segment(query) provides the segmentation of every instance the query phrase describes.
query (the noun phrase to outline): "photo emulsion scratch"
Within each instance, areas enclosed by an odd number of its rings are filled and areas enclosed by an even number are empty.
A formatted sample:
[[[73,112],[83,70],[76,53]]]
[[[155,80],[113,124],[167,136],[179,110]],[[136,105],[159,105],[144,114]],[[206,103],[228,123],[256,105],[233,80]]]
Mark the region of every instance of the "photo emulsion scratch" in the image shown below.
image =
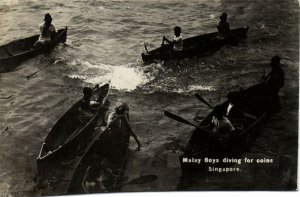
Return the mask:
[[[0,196],[49,196],[120,192],[197,191],[297,191],[299,70],[299,2],[295,0],[200,0],[128,0],[124,1],[118,0],[0,0]]]

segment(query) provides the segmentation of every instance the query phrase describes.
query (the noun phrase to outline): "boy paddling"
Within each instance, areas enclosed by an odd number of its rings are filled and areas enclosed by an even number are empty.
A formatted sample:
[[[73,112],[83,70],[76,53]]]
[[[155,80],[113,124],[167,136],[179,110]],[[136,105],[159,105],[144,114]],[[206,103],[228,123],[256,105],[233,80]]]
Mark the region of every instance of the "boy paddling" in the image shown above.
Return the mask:
[[[162,44],[163,46],[165,41],[174,46],[172,48],[173,50],[174,51],[179,51],[183,50],[183,39],[181,35],[181,27],[177,26],[174,29],[174,37],[172,41],[168,40],[164,35],[163,37]]]

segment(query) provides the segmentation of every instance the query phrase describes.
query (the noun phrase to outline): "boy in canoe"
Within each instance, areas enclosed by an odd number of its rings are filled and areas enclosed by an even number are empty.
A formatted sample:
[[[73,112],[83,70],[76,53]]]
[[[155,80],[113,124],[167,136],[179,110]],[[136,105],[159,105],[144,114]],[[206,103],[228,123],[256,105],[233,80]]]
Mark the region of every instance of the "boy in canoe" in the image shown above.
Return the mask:
[[[231,36],[230,33],[231,33],[230,31],[230,27],[228,22],[227,21],[227,15],[228,14],[224,13],[220,16],[220,20],[217,26],[218,32],[218,37],[221,41],[222,40],[226,39]]]
[[[50,41],[55,39],[57,35],[57,31],[55,26],[52,23],[52,18],[50,14],[48,12],[46,15],[45,13],[44,23],[40,24],[39,28],[40,30],[40,35],[38,40],[34,45],[34,47],[39,47],[45,45],[47,45],[51,43],[52,42]]]
[[[138,145],[137,150],[140,150],[141,146],[141,145],[137,137],[132,130],[128,122],[129,120],[129,109],[128,105],[124,102],[120,102],[122,103],[118,103],[116,109],[115,107],[115,111],[109,114],[107,124],[108,125],[113,121],[119,121],[120,126],[121,126],[122,120],[117,118],[123,118],[126,120],[124,121],[128,128],[129,128],[130,136],[132,136]]]
[[[233,34],[232,33],[230,29],[229,23],[227,21],[227,15],[228,14],[224,13],[220,16],[220,20],[217,26],[218,32],[218,34],[217,39],[224,42],[225,45],[229,44],[232,45],[237,45],[239,43],[239,39]]]
[[[115,174],[105,165],[107,165],[107,161],[108,160],[104,159],[100,161],[99,155],[93,155],[94,162],[91,162],[95,165],[91,165],[86,169],[84,177],[82,182],[81,185],[85,193],[94,193],[104,191],[107,189],[105,185],[105,183],[109,182],[112,178],[113,179],[117,178],[117,174]]]
[[[284,72],[280,66],[280,64],[281,58],[277,55],[276,55],[271,58],[270,67],[271,67],[271,71],[264,79],[264,83],[271,97],[272,96],[277,96],[280,89],[281,88],[284,86]]]
[[[202,127],[204,129],[208,132],[209,132],[212,137],[213,138],[217,137],[222,138],[226,138],[230,136],[236,129],[235,128],[230,121],[226,116],[226,111],[228,110],[221,105],[218,105],[214,107],[212,114],[213,115],[212,118],[211,122],[207,125]]]
[[[264,106],[269,106],[269,108],[270,112],[275,113],[279,111],[281,107],[280,104],[278,95],[279,91],[284,85],[284,72],[282,68],[280,66],[280,62],[281,58],[277,55],[276,55],[271,58],[271,60],[270,65],[271,69],[270,73],[266,76],[262,76],[262,83],[252,86],[244,91],[245,92],[245,96],[250,97],[261,97],[259,102],[264,102],[267,104]]]
[[[89,120],[93,117],[95,112],[97,112],[98,109],[99,111],[99,103],[95,101],[91,101],[92,93],[93,95],[93,91],[92,89],[88,87],[84,87],[83,89],[83,93],[84,95],[81,101],[81,104],[79,108],[79,119],[83,122],[85,122]]]
[[[266,96],[268,100],[267,102],[271,103],[271,112],[275,113],[280,111],[281,107],[278,94],[280,89],[284,86],[284,72],[280,65],[281,58],[277,55],[276,55],[271,58],[271,60],[270,65],[271,69],[270,73],[265,77],[263,82],[266,95]]]
[[[213,126],[212,133],[217,135],[220,136],[226,136],[235,130],[235,129],[232,124],[225,115],[225,114],[224,110],[222,106],[219,105],[215,107],[213,111],[213,115],[212,122]]]
[[[221,105],[218,105],[213,109],[212,116],[213,114],[212,121],[206,126],[201,127],[208,132],[209,140],[209,149],[214,150],[219,150],[221,144],[222,144],[227,141],[232,134],[235,134],[236,129],[225,115],[227,110],[223,108],[225,107]]]
[[[165,36],[163,36],[162,45],[164,45],[164,41],[168,42],[169,44],[173,45],[173,51],[181,51],[183,48],[183,39],[181,35],[181,27],[177,26],[175,26],[174,31],[174,36],[173,41],[168,40]]]

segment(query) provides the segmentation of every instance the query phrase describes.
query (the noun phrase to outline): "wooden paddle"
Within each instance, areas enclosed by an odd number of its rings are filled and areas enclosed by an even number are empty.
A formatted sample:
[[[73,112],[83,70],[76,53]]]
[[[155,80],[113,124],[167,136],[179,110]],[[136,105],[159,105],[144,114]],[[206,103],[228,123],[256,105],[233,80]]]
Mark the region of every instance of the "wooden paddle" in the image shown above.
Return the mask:
[[[197,99],[201,101],[211,108],[213,109],[215,107],[211,106],[204,98],[203,99],[199,93],[196,93],[195,95]]]
[[[197,128],[202,129],[202,128],[185,119],[179,116],[167,111],[164,111],[164,115],[179,122],[189,125],[193,126]]]
[[[34,75],[41,71],[53,63],[52,62],[51,60],[50,63],[45,66],[39,70],[31,74],[26,77],[28,79]]]
[[[52,62],[51,60],[50,63],[45,66],[39,70],[31,74],[26,77],[28,79],[34,75],[41,71],[53,63]],[[57,41],[61,36],[67,29],[66,27],[65,30],[63,30],[57,37]]]
[[[211,106],[204,98],[200,97],[202,96],[198,93],[195,94],[196,98],[197,98],[208,106],[213,109],[215,107]],[[239,110],[236,111],[238,111],[245,115],[247,117],[251,118],[255,120],[257,120],[257,116],[256,118],[255,116],[244,112]]]
[[[144,47],[147,53],[149,53],[146,43],[145,41],[144,43]]]

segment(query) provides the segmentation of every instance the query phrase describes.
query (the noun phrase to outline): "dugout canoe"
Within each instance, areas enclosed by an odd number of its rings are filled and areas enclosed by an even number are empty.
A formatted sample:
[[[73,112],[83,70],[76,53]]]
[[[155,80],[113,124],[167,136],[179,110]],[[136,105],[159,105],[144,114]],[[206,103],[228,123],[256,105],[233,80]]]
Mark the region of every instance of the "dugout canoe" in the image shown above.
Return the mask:
[[[120,190],[120,185],[119,185],[122,181],[124,169],[125,169],[128,156],[129,146],[129,139],[130,137],[129,126],[124,117],[119,117],[111,123],[99,136],[91,145],[78,164],[70,182],[67,193],[70,194],[90,193],[107,192],[114,192]],[[91,180],[91,174],[95,179],[101,176],[102,182],[106,189],[97,187],[93,190],[85,188],[85,182]]]
[[[60,43],[65,43],[67,38],[67,26],[66,28],[58,30],[58,38],[49,45],[35,48],[33,47],[34,43],[38,40],[39,36],[40,35],[36,35],[22,39],[17,40],[0,46],[0,73],[3,72],[8,72],[12,70],[17,67],[20,63],[37,55],[48,52],[50,50]]]
[[[204,159],[205,157],[210,158],[232,157],[237,156],[246,151],[261,132],[266,122],[272,113],[272,111],[278,103],[273,99],[273,103],[263,92],[263,84],[259,84],[249,87],[248,89],[238,92],[239,102],[234,107],[228,117],[234,126],[239,129],[228,136],[211,136],[212,132],[197,128],[193,133],[183,154],[180,158],[181,167],[183,172],[192,170],[193,171],[198,169],[207,167],[205,164],[201,165],[196,164],[193,162],[188,162],[187,159],[197,158]],[[211,113],[205,117],[202,121],[198,122],[200,127],[210,124],[213,116],[211,111]],[[229,103],[228,100],[221,104],[221,105],[225,111]],[[195,120],[197,120],[196,116]]]
[[[242,125],[242,128],[228,136],[212,136],[210,130],[209,132],[199,128],[195,129],[187,145],[184,150],[184,153],[179,157],[182,173],[180,181],[177,190],[186,190],[194,184],[197,184],[197,180],[202,176],[208,173],[210,167],[223,168],[230,167],[234,164],[223,162],[223,158],[240,158],[241,155],[251,148],[252,144],[261,133],[265,125],[269,118],[278,108],[280,104],[279,103],[278,97],[272,98],[265,94],[264,84],[258,84],[248,88],[245,90],[238,92],[240,101],[232,108],[233,113],[229,114],[228,118],[237,129],[237,125]],[[211,111],[202,121],[198,121],[200,127],[207,125],[211,122],[213,116]],[[203,162],[205,158],[214,159],[218,159],[219,163],[212,164]],[[228,100],[221,104],[221,105],[225,111],[229,103]],[[197,163],[198,159],[201,159],[201,164]],[[197,121],[197,117],[196,115],[195,121]]]
[[[237,45],[240,40],[246,38],[249,28],[248,26],[245,28],[240,28],[232,29],[231,32],[234,38],[227,42],[221,41],[217,39],[218,32],[210,33],[188,38],[183,40],[183,50],[174,52],[172,49],[172,46],[169,44],[164,45],[156,49],[152,50],[148,52],[146,45],[145,44],[146,53],[142,53],[142,58],[145,63],[150,63],[156,61],[161,61],[178,60],[195,56],[202,57],[211,55],[222,48],[224,44],[229,45]]]
[[[93,91],[93,98],[99,102],[100,106],[99,111],[95,112],[93,116],[89,120],[81,121],[79,118],[79,108],[81,104],[81,99],[76,103],[60,118],[52,128],[45,139],[43,143],[38,156],[36,160],[38,172],[40,176],[45,178],[50,177],[54,177],[59,176],[61,169],[79,155],[84,153],[86,149],[96,135],[95,128],[100,120],[104,117],[107,110],[107,99],[109,92],[110,88],[110,84],[106,84],[98,88]]]

